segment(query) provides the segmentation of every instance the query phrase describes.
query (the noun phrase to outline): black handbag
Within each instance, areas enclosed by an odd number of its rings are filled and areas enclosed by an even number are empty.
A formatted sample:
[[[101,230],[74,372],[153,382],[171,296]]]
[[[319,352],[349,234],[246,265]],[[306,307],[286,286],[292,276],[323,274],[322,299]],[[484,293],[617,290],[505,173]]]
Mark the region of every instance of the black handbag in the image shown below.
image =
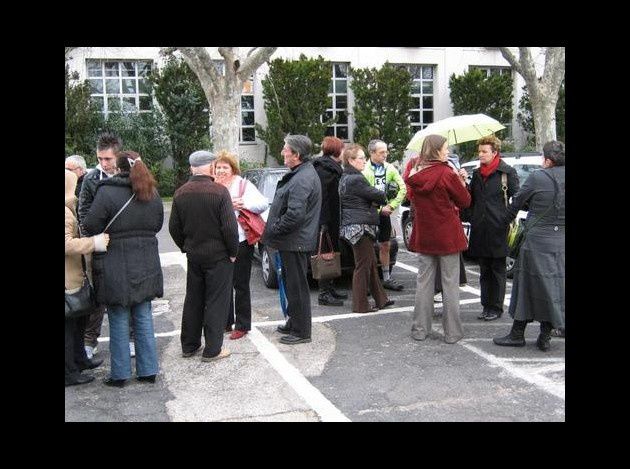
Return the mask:
[[[318,253],[311,257],[311,267],[313,279],[320,280],[337,278],[341,276],[341,267],[340,252],[334,252],[332,242],[329,233],[326,231],[326,235],[331,252],[325,253],[321,253],[324,230],[320,230]]]
[[[78,291],[74,293],[65,293],[65,319],[72,319],[91,314],[96,309],[97,305],[96,298],[94,290],[87,277],[84,270],[83,275],[83,281],[82,285]]]

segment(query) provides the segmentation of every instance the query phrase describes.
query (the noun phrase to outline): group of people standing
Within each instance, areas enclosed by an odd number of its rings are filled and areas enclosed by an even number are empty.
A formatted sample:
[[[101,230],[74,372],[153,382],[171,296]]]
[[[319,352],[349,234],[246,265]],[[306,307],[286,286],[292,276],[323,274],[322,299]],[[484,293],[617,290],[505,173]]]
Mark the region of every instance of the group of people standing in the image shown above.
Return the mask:
[[[362,145],[346,144],[336,137],[326,137],[322,143],[322,157],[312,159],[312,141],[306,135],[288,135],[281,153],[289,170],[278,183],[260,242],[280,255],[288,305],[286,324],[277,327],[281,343],[291,345],[311,342],[311,306],[307,275],[309,258],[323,233],[328,234],[336,251],[341,237],[352,246],[355,264],[352,282],[352,312],[368,313],[394,305],[384,289],[400,291],[403,287],[390,276],[389,259],[392,213],[407,195],[415,212],[409,250],[418,253],[418,269],[411,338],[422,342],[431,332],[435,284],[442,284],[444,341],[454,344],[464,336],[459,314],[461,252],[466,249],[479,260],[482,314],[479,318],[491,322],[502,315],[506,281],[507,228],[521,208],[530,208],[526,223],[537,217],[517,260],[509,312],[515,322],[508,336],[494,339],[497,345],[524,346],[523,332],[528,321],[541,321],[538,348],[548,351],[551,328],[564,328],[564,144],[549,141],[544,148],[544,169],[531,175],[521,189],[514,169],[500,160],[500,141],[492,135],[478,141],[480,166],[467,187],[465,170],[449,166],[447,139],[433,134],[425,139],[420,154],[409,162],[403,176],[387,160],[387,144],[379,139],[368,144],[369,160]],[[104,384],[121,388],[132,375],[130,341],[135,347],[137,380],[154,383],[159,369],[150,300],[163,295],[163,282],[156,235],[162,228],[164,213],[154,177],[136,152],[122,150],[120,139],[110,134],[101,135],[97,147],[99,166],[83,177],[82,189],[76,189],[81,160],[70,156],[66,161],[66,292],[78,288],[82,255],[93,253],[86,271],[92,276],[99,304],[105,306],[92,317],[66,321],[66,385],[82,384],[94,379],[81,373],[102,363],[87,354],[95,351],[96,339],[84,332],[90,322],[98,331],[106,307],[110,329],[111,375]],[[189,155],[191,178],[175,192],[168,226],[171,237],[187,258],[187,281],[181,328],[182,357],[189,358],[201,350],[201,361],[210,362],[231,355],[222,343],[225,331],[232,340],[243,338],[251,328],[250,276],[254,248],[237,218],[244,208],[258,215],[268,208],[269,202],[250,181],[241,178],[237,156],[224,150],[216,154],[201,149]],[[320,280],[318,303],[327,306],[341,306],[348,295],[335,289],[333,280]],[[472,215],[470,245],[461,229],[460,211],[469,208]],[[383,282],[379,280],[378,261],[382,268]]]

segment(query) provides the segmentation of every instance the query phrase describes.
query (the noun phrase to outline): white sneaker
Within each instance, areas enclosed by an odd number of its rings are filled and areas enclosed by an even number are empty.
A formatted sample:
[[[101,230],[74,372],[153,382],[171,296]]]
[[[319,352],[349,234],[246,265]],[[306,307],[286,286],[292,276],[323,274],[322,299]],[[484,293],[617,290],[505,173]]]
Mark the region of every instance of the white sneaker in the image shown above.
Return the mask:
[[[135,351],[135,344],[134,342],[130,342],[129,344],[130,352],[130,357],[134,358],[136,354]]]
[[[84,347],[87,357],[90,361],[93,357],[94,353],[94,348],[88,345],[87,345],[85,346]]]
[[[443,302],[443,300],[442,293],[440,292],[434,295],[434,302],[438,302],[439,303]]]

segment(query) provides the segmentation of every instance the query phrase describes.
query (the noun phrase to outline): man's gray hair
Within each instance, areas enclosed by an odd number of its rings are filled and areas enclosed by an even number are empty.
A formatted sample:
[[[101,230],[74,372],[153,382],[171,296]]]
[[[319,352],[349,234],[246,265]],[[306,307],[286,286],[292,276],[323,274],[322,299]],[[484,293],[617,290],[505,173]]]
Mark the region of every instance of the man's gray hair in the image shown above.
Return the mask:
[[[368,153],[372,153],[376,151],[376,148],[377,144],[382,143],[387,147],[387,146],[383,140],[377,139],[372,139],[368,144]]]
[[[88,169],[87,168],[86,162],[83,156],[74,154],[76,155],[74,155],[68,156],[65,160],[66,164],[68,162],[72,162],[77,164],[78,166],[84,170]]]
[[[543,152],[544,158],[551,160],[555,166],[565,166],[565,148],[563,142],[553,140],[555,141],[550,141],[544,144],[543,148]]]
[[[313,145],[311,140],[307,136],[303,135],[287,135],[284,139],[284,141],[291,149],[294,153],[299,153],[300,161],[304,161],[310,157],[312,152]]]

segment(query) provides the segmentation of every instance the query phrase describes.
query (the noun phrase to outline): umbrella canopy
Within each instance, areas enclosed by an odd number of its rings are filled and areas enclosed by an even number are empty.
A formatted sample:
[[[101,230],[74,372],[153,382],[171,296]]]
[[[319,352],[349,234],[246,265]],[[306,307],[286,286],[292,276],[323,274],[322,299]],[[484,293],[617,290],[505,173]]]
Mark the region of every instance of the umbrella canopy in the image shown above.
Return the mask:
[[[410,141],[406,148],[409,150],[420,152],[425,138],[429,135],[434,134],[440,135],[447,138],[449,145],[472,141],[492,134],[497,131],[506,128],[496,120],[483,114],[475,114],[473,115],[463,115],[446,118],[430,124],[425,128],[417,132]]]

